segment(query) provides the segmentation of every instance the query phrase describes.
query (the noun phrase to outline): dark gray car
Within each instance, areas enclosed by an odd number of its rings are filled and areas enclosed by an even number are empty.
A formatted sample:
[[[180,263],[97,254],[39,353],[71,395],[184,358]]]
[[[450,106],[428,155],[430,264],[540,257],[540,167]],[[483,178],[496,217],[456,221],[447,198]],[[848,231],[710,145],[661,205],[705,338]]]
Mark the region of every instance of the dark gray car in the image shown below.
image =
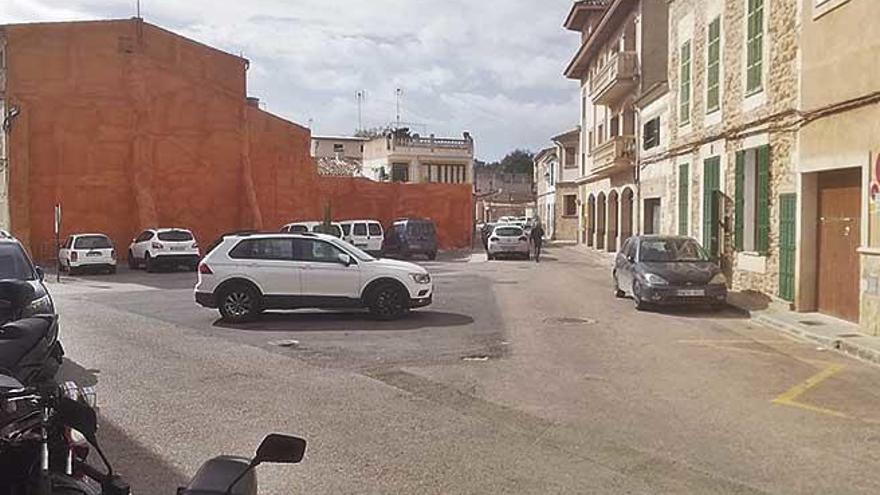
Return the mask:
[[[637,309],[642,310],[651,305],[708,304],[715,308],[724,307],[727,295],[727,280],[718,265],[711,261],[705,249],[694,238],[679,236],[650,236],[634,236],[626,240],[616,258],[613,274],[615,295],[619,297],[631,296]]]

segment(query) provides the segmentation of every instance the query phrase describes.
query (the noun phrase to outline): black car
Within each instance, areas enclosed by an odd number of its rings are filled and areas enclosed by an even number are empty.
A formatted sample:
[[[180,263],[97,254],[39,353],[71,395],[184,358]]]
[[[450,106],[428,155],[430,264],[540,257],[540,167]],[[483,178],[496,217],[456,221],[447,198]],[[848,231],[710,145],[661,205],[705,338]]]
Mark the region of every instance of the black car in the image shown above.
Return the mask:
[[[24,318],[40,314],[55,314],[54,303],[43,281],[44,275],[42,269],[35,265],[19,241],[4,231],[0,231],[0,280],[10,280],[26,282],[32,286],[33,290],[30,301],[22,307],[21,313],[14,318]],[[12,315],[6,314],[0,316],[0,322],[12,319]]]
[[[631,296],[638,311],[652,305],[708,304],[715,308],[724,307],[727,295],[727,280],[718,265],[710,260],[709,255],[695,239],[682,236],[649,236],[634,236],[626,240],[616,258],[613,274],[615,295],[619,297]]]
[[[383,245],[383,252],[388,256],[395,256],[407,259],[416,255],[424,255],[430,260],[436,259],[438,248],[436,229],[432,221],[427,219],[407,218],[396,220],[390,228],[385,229],[385,237]]]

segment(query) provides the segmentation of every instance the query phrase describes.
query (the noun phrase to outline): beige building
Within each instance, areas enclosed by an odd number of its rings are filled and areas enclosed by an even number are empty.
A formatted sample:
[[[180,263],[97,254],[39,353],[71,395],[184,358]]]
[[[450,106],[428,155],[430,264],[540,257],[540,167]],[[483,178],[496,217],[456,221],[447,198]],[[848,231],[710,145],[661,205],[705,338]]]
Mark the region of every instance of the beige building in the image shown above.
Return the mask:
[[[581,131],[578,158],[579,176],[577,180],[582,205],[579,215],[579,240],[598,250],[615,252],[625,239],[635,233],[641,217],[637,202],[638,154],[639,108],[656,100],[659,87],[666,81],[667,0],[576,0],[564,24],[565,28],[581,33],[580,48],[565,71],[566,77],[581,81]]]
[[[880,175],[880,40],[871,29],[880,19],[880,2],[873,0],[798,0],[801,30],[801,57],[800,106],[804,117],[797,137],[796,184],[793,192],[800,193],[795,209],[797,213],[797,278],[786,280],[793,288],[797,310],[818,311],[852,321],[860,321],[863,329],[872,335],[880,335]]]
[[[552,138],[556,150],[555,154],[558,158],[556,165],[557,169],[554,174],[554,185],[555,204],[553,224],[554,228],[552,239],[562,241],[576,241],[578,237],[580,206],[577,181],[580,177],[579,163],[580,137],[581,131],[579,127]]]
[[[670,218],[665,230],[698,238],[720,261],[734,290],[752,290],[785,300],[793,299],[795,236],[780,234],[785,226],[793,223],[796,206],[796,116],[798,88],[798,0],[670,0],[669,5],[669,151],[663,156],[667,161],[667,193],[663,200],[664,215]],[[643,166],[650,166],[649,160],[643,160]]]
[[[363,156],[365,143],[369,141],[369,138],[341,136],[312,136],[311,141],[311,156],[315,158],[340,158],[354,160],[362,160]]]
[[[553,239],[555,234],[556,218],[556,182],[559,171],[557,151],[556,145],[543,149],[534,156],[534,180],[536,196],[536,216],[540,220],[545,232],[545,236],[549,239]]]
[[[439,138],[432,135],[425,137],[410,133],[408,129],[392,130],[385,135],[371,140],[364,145],[363,164],[363,172],[366,177],[379,181],[386,181],[420,183],[428,182],[447,183],[473,183],[474,149],[474,140],[466,131],[461,139],[447,138]]]

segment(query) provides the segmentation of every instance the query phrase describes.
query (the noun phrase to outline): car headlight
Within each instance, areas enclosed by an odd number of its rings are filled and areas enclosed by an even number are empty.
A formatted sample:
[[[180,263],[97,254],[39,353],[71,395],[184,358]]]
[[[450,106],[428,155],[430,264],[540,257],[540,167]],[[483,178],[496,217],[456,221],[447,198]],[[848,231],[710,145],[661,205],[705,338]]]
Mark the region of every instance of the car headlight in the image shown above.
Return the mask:
[[[34,300],[26,306],[22,312],[22,317],[25,318],[40,314],[50,314],[54,313],[52,302],[50,296],[47,294]]]
[[[646,273],[644,276],[645,280],[651,285],[668,285],[668,281],[662,277],[658,275],[650,273]]]
[[[429,274],[425,273],[411,273],[410,276],[416,283],[421,284],[427,284],[431,283],[431,278]]]
[[[710,280],[709,284],[712,285],[725,285],[727,284],[727,280],[724,274],[722,273],[718,273]]]

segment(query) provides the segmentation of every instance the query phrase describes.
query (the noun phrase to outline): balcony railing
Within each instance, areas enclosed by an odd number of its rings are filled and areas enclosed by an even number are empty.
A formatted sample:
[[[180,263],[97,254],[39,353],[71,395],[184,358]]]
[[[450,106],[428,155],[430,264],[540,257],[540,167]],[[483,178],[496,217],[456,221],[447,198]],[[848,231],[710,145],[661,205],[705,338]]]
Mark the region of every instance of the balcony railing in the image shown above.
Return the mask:
[[[612,103],[635,88],[636,78],[638,74],[637,67],[637,56],[635,52],[619,52],[610,59],[606,64],[591,80],[590,87],[591,97],[596,104],[605,105]]]
[[[458,139],[427,137],[402,137],[394,136],[392,142],[392,148],[398,147],[413,148],[443,149],[470,150],[472,146],[473,141],[469,139]]]
[[[612,171],[619,168],[628,167],[634,164],[636,145],[636,137],[627,135],[614,137],[594,148],[591,153],[592,161],[591,173],[595,174],[599,174]]]

